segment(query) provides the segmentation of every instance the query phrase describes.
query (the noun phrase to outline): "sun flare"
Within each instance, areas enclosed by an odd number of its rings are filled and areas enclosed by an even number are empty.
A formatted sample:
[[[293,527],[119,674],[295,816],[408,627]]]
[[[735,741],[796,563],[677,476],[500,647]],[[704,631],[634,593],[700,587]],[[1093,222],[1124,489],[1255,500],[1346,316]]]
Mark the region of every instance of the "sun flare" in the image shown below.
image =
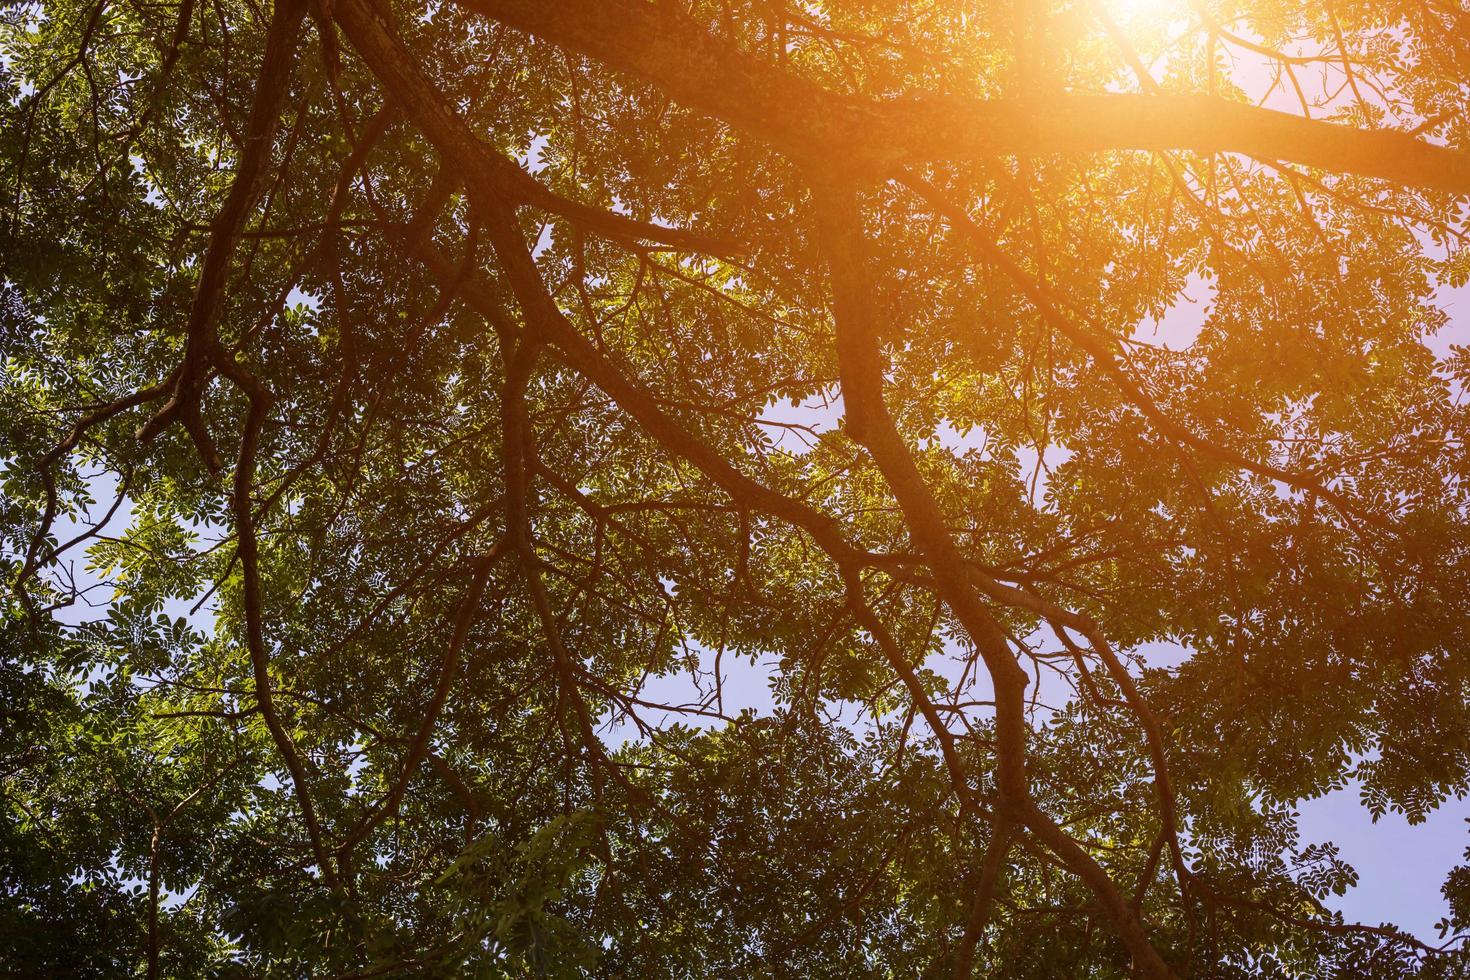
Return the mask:
[[[1181,14],[1178,3],[1173,0],[1102,0],[1120,23],[1135,24],[1141,23],[1156,24],[1168,22]]]

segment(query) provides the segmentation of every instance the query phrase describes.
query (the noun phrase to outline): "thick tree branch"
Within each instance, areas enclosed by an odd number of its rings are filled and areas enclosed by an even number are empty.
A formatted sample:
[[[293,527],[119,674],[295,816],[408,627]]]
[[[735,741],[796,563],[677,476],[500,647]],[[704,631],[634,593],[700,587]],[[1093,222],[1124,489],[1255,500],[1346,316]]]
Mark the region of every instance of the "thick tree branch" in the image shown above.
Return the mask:
[[[334,890],[338,885],[337,875],[311,796],[309,778],[299,753],[275,706],[269,664],[270,659],[264,637],[264,610],[252,494],[259,437],[274,398],[258,382],[251,386],[248,381],[242,386],[249,400],[249,408],[236,467],[231,504],[238,535],[238,551],[242,569],[246,639],[252,670],[255,697],[270,734],[287,766],[306,826],[315,861],[327,882]]]
[[[526,406],[526,394],[541,348],[541,341],[524,338],[514,349],[505,344],[506,376],[502,391],[502,443],[507,519],[507,539],[517,556],[545,640],[550,650],[559,693],[558,704],[564,699],[572,706],[581,740],[593,763],[589,768],[596,797],[602,798],[602,768],[614,770],[595,731],[578,683],[577,668],[563,638],[544,580],[533,534],[529,497],[534,455],[534,435]],[[513,210],[505,205],[490,214],[491,223],[519,241],[520,230]]]
[[[950,536],[944,517],[890,414],[884,398],[884,365],[873,313],[876,307],[856,196],[828,182],[816,194],[821,242],[831,273],[840,372],[850,434],[870,452],[898,502],[913,540],[926,558],[940,597],[949,605],[979,651],[990,674],[995,692],[996,779],[1002,806],[1037,837],[1094,891],[1139,969],[1146,977],[1169,978],[1175,975],[1154,948],[1142,924],[1106,871],[1032,800],[1025,770],[1027,727],[1024,711],[1026,676],[1009,647],[1004,631],[983,604],[965,573],[963,557]]]
[[[840,95],[754,57],[710,33],[675,4],[617,0],[456,0],[461,6],[654,83],[679,102],[722,119],[804,160],[885,177],[906,164],[1012,154],[1086,153],[1110,150],[1190,150],[1202,153],[1233,152],[1458,194],[1470,194],[1470,156],[1399,132],[1359,130],[1204,95],[1048,95],[1044,98],[979,100],[927,95],[884,101]]]
[[[201,414],[200,403],[210,370],[228,358],[216,332],[238,234],[263,185],[267,164],[289,87],[306,4],[300,0],[281,0],[274,8],[242,148],[229,194],[211,224],[210,237],[189,311],[183,359],[175,375],[170,399],[138,432],[139,439],[147,443],[175,420],[185,425],[206,465],[216,473],[222,466]]]
[[[927,694],[883,629],[875,629],[863,603],[855,571],[871,563],[872,556],[851,546],[832,517],[768,488],[744,474],[660,408],[655,397],[628,378],[566,319],[545,287],[518,228],[508,221],[498,220],[505,205],[497,201],[493,187],[482,186],[473,170],[467,185],[472,196],[481,196],[491,217],[487,230],[524,316],[530,336],[549,345],[548,351],[598,386],[637,421],[665,449],[694,465],[743,507],[770,514],[807,532],[842,570],[848,586],[848,599],[860,621],[872,634],[922,710],[928,702]],[[516,333],[488,289],[473,277],[460,286],[463,300],[483,316],[504,340]],[[452,263],[423,242],[406,246],[442,284],[456,280],[457,272]],[[951,752],[950,774],[963,803],[974,806],[959,757]],[[943,745],[946,732],[936,712],[925,714]]]
[[[1014,828],[1010,820],[998,813],[991,821],[992,834],[982,861],[981,874],[966,922],[964,935],[956,955],[952,975],[955,980],[968,980],[972,975],[975,955],[989,922],[996,891],[1005,868],[1005,863],[1013,838]]]
[[[593,231],[616,238],[662,243],[677,248],[719,256],[733,256],[742,249],[733,243],[700,233],[657,225],[564,198],[545,188],[539,181],[477,137],[419,65],[397,35],[384,8],[370,0],[342,0],[332,6],[333,13],[359,55],[381,81],[392,99],[457,170],[478,170],[477,178],[492,183],[500,196],[508,201],[529,204],[565,217]]]

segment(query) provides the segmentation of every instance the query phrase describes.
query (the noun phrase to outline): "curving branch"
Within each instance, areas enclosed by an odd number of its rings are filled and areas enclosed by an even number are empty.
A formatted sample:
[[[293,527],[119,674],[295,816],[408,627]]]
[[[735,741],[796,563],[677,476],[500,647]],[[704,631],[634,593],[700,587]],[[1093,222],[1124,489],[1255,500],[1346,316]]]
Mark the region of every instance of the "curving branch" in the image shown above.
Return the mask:
[[[975,956],[989,922],[996,892],[1005,869],[1006,858],[1013,842],[1014,824],[998,813],[991,823],[991,836],[982,860],[981,874],[966,922],[965,928],[952,973],[954,980],[967,980],[971,977]]]
[[[602,768],[614,769],[593,729],[591,717],[581,693],[574,658],[567,648],[542,576],[541,561],[536,551],[528,499],[535,452],[534,434],[526,408],[526,393],[540,353],[540,341],[524,336],[514,349],[505,348],[506,373],[502,396],[502,437],[507,517],[507,538],[517,557],[545,640],[551,652],[559,704],[565,699],[571,704],[583,745],[593,763],[589,768],[595,795],[600,799],[603,791]],[[506,205],[490,214],[492,228],[500,228],[512,250],[524,244],[513,211]],[[503,239],[496,237],[497,248]]]
[[[217,474],[222,465],[203,418],[200,404],[211,370],[220,369],[229,356],[221,344],[216,331],[240,229],[263,188],[268,161],[290,86],[306,5],[302,0],[283,0],[274,7],[240,155],[226,200],[211,223],[209,240],[185,326],[186,341],[183,359],[171,380],[172,392],[166,404],[137,431],[139,440],[149,442],[176,420],[185,427],[206,465]]]
[[[1032,799],[1025,769],[1027,732],[1024,703],[1027,678],[998,622],[982,604],[966,574],[963,557],[950,535],[942,513],[889,412],[883,394],[885,367],[874,320],[875,300],[855,193],[827,183],[815,192],[822,250],[830,267],[840,373],[850,435],[870,452],[899,504],[910,533],[936,581],[937,591],[975,644],[991,676],[995,694],[996,779],[1002,807],[1028,829],[1092,889],[1143,976],[1172,979],[1174,973],[1155,949],[1141,921],[1108,873]]]
[[[476,170],[479,179],[492,183],[500,197],[511,202],[529,204],[564,217],[598,233],[615,238],[661,243],[676,248],[718,256],[734,256],[743,250],[740,245],[705,234],[653,224],[562,197],[548,189],[519,166],[477,137],[408,51],[392,25],[388,10],[370,0],[341,0],[332,5],[333,14],[360,57],[381,81],[386,91],[452,166],[461,171]]]
[[[841,95],[763,61],[712,34],[675,4],[614,0],[454,0],[464,8],[649,81],[686,106],[716,116],[798,158],[870,176],[885,176],[908,164],[1014,154],[1087,153],[1111,150],[1190,150],[1202,153],[1233,152],[1461,195],[1470,194],[1470,154],[1425,142],[1404,132],[1360,130],[1205,95],[1071,95],[981,100],[926,94],[885,101]]]

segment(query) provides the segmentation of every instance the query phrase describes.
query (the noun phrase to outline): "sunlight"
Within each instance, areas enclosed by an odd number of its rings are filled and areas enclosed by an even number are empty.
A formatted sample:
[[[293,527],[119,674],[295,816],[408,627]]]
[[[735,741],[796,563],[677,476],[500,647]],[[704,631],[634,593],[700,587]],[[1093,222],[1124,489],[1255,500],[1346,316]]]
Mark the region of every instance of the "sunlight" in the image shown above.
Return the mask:
[[[1176,5],[1172,0],[1104,0],[1119,20],[1125,23],[1135,23],[1140,21],[1157,23],[1169,19],[1171,14],[1177,14]]]

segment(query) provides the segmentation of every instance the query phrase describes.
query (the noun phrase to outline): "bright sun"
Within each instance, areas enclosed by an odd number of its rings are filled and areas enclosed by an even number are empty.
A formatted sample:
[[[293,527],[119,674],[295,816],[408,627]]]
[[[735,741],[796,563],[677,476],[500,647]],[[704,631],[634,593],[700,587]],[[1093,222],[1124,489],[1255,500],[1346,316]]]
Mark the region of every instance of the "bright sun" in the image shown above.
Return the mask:
[[[1167,19],[1171,14],[1177,13],[1176,4],[1170,0],[1104,0],[1115,12],[1119,19],[1128,22],[1141,20],[1156,21]]]

